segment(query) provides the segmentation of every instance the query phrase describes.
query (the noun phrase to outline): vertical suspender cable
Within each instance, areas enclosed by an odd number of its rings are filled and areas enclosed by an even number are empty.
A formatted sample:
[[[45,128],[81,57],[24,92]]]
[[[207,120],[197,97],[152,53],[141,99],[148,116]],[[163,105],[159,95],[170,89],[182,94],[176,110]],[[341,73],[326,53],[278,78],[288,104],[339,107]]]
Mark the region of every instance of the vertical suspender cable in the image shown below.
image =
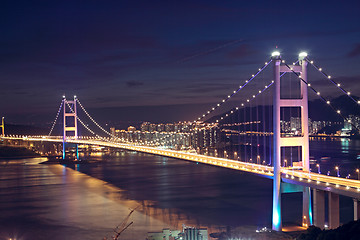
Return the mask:
[[[250,101],[250,118],[249,122],[250,132],[249,130],[250,134],[250,157],[252,163],[253,161],[253,131],[252,116],[253,109],[252,106],[252,101]]]

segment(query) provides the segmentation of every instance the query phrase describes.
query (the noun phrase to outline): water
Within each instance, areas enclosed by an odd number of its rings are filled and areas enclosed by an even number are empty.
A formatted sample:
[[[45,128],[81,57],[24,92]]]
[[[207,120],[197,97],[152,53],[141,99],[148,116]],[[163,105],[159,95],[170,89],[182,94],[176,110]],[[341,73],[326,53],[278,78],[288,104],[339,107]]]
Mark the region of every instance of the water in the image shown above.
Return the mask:
[[[248,173],[147,154],[121,150],[113,153],[95,153],[87,157],[99,161],[93,164],[82,164],[66,167],[59,165],[36,164],[45,159],[23,159],[0,162],[0,240],[16,236],[20,239],[100,239],[111,236],[112,229],[122,222],[129,212],[129,208],[138,208],[129,220],[132,224],[124,233],[121,239],[144,239],[148,231],[159,231],[164,227],[181,228],[182,224],[207,227],[214,231],[218,230],[220,226],[271,226],[272,183],[270,179],[257,177]],[[321,164],[325,168],[341,163],[342,171],[356,167],[358,163],[359,141],[354,140],[346,143],[339,141],[324,142],[320,141],[311,143],[311,155],[315,157],[332,156]],[[283,194],[283,222],[301,223],[301,195],[297,193]],[[340,202],[341,223],[352,220],[352,199],[341,197]]]

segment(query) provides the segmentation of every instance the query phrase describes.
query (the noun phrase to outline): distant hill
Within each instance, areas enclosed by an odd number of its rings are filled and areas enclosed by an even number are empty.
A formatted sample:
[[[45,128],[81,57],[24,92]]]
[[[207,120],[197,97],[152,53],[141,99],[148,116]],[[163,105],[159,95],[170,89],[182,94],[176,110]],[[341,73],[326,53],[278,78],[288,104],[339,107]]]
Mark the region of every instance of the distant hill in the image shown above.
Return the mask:
[[[5,124],[5,134],[8,135],[46,135],[49,133],[49,129],[34,126],[26,125],[25,125]]]

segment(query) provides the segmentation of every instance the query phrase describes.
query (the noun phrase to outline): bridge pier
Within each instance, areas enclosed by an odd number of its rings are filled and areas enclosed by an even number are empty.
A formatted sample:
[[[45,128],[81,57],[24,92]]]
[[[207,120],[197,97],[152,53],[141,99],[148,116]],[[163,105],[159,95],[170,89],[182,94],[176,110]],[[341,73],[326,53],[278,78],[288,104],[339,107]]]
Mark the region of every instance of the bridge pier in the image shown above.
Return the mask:
[[[303,192],[303,219],[302,224],[304,227],[308,227],[312,225],[313,225],[313,220],[311,202],[311,191],[310,187],[304,187]]]
[[[354,221],[355,221],[360,219],[360,200],[358,199],[353,199],[354,203]]]
[[[313,189],[313,198],[314,216],[314,225],[322,229],[324,228],[325,224],[325,192],[321,190]]]
[[[335,193],[329,192],[328,193],[328,212],[329,228],[332,229],[339,227],[340,223],[339,208],[339,195]]]

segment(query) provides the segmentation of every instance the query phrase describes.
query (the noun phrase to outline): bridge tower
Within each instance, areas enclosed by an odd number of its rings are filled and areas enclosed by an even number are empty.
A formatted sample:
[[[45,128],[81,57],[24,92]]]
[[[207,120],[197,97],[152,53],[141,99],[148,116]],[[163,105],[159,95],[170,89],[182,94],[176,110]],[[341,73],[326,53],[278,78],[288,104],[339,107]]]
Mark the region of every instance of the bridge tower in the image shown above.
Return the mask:
[[[4,138],[5,134],[5,130],[4,117],[2,117],[2,124],[0,126],[2,129],[2,135]]]
[[[65,159],[65,157],[66,139],[69,137],[75,139],[79,138],[78,137],[77,118],[77,114],[76,101],[77,101],[76,96],[74,96],[74,100],[67,100],[64,95],[63,97],[63,159]],[[78,149],[78,145],[76,143],[76,158],[79,159]],[[67,136],[68,131],[69,133],[73,133],[73,135],[69,136]],[[69,125],[67,124],[67,120],[69,120]]]
[[[281,212],[281,147],[288,147],[297,146],[301,147],[302,167],[304,172],[309,172],[309,145],[308,122],[308,106],[307,71],[307,62],[304,58],[308,55],[305,53],[299,53],[299,65],[290,66],[282,65],[282,61],[279,52],[273,52],[272,56],[274,64],[274,84],[273,107],[273,128],[274,136],[273,157],[274,174],[273,185],[273,205],[272,228],[274,230],[281,231],[282,227]],[[290,137],[281,136],[280,119],[281,108],[285,107],[300,107],[302,132],[300,136]],[[282,99],[280,93],[281,92],[280,79],[281,72],[294,72],[300,74],[300,98],[296,99]],[[311,194],[309,187],[305,187],[303,191],[303,225],[308,226],[312,225]]]

